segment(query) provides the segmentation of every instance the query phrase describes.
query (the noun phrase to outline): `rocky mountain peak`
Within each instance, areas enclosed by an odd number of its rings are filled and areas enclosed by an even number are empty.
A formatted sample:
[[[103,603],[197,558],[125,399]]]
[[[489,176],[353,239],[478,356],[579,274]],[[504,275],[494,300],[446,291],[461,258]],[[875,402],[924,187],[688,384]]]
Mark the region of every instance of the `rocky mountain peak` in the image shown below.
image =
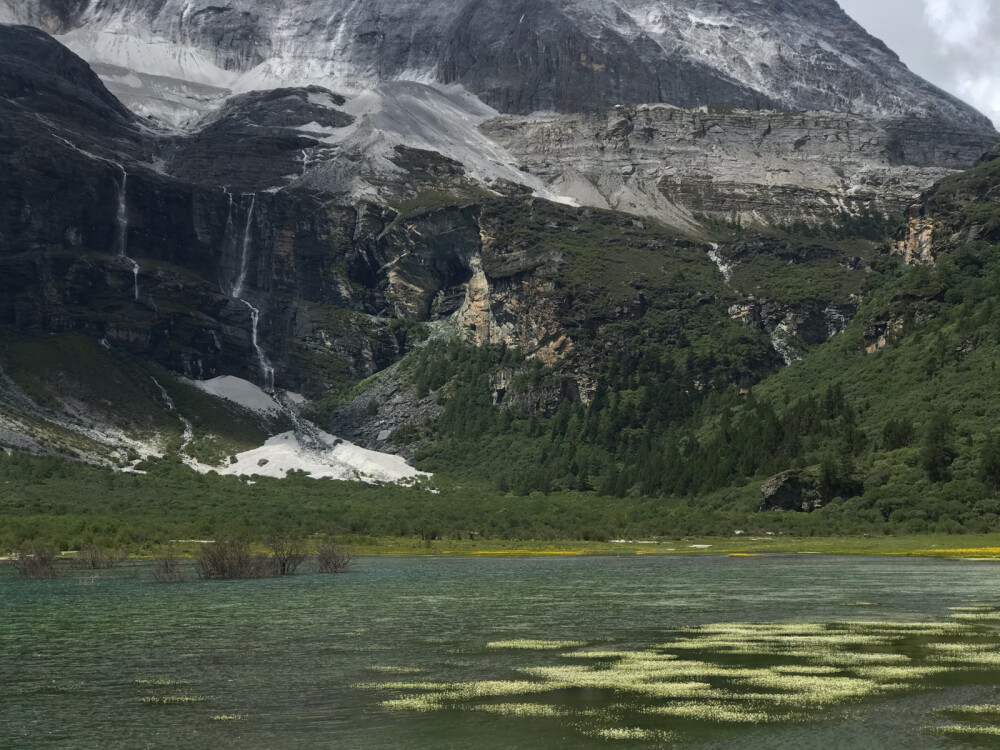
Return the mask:
[[[670,0],[430,0],[278,0],[266,4],[236,0],[221,7],[206,0],[0,0],[0,20],[30,23],[57,35],[88,61],[119,66],[138,72],[241,90],[319,83],[343,92],[363,90],[385,80],[411,80],[442,85],[459,84],[497,110],[507,113],[602,111],[615,104],[664,103],[685,107],[712,105],[934,118],[953,126],[993,132],[986,117],[911,73],[885,45],[868,34],[832,0]]]

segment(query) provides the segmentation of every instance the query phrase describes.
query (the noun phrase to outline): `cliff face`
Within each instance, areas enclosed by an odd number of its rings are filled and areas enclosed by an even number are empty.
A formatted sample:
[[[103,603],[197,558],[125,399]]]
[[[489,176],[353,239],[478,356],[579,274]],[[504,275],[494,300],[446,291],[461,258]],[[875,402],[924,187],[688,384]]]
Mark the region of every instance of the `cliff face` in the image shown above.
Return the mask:
[[[454,321],[478,346],[500,344],[517,348],[529,357],[536,357],[546,365],[553,365],[569,355],[574,345],[559,319],[557,281],[559,266],[566,262],[565,255],[554,253],[545,265],[522,262],[528,258],[497,243],[496,235],[502,232],[495,216],[483,220],[481,231],[481,253],[472,261],[471,272],[461,306],[455,313]]]
[[[928,187],[954,170],[968,168],[998,137],[988,119],[909,72],[893,53],[848,18],[834,0],[705,3],[687,0],[665,4],[642,0],[463,0],[455,2],[316,0],[259,4],[239,0],[224,7],[185,1],[2,0],[0,18],[44,27],[93,65],[116,95],[154,123],[188,132],[155,156],[173,177],[247,192],[297,183],[348,204],[391,201],[426,182],[473,197],[481,190],[517,184],[542,197],[653,217],[691,233],[698,231],[701,216],[752,224],[826,223],[847,216],[901,213]],[[435,154],[416,172],[398,152],[400,148]],[[499,112],[519,115],[485,123]]]
[[[655,216],[672,225],[693,225],[699,214],[742,224],[768,223],[775,224],[838,222],[845,216],[902,213],[928,185],[972,163],[994,143],[994,137],[970,128],[941,145],[934,121],[913,120],[903,124],[895,120],[824,112],[794,113],[715,109],[682,110],[665,106],[616,107],[605,115],[550,116],[543,118],[496,118],[481,128],[515,155],[529,171],[546,181],[553,190],[592,205]]]
[[[906,224],[893,243],[893,252],[901,256],[905,263],[933,263],[938,254],[948,252],[965,243],[997,244],[1000,240],[1000,219],[998,215],[1000,196],[996,184],[1000,177],[1000,149],[995,148],[983,156],[970,171],[947,177],[925,193],[908,211]]]
[[[933,250],[933,241],[935,228],[933,221],[925,217],[917,215],[908,217],[904,238],[895,242],[893,246],[893,252],[901,257],[906,265],[917,263],[932,263],[934,259]]]

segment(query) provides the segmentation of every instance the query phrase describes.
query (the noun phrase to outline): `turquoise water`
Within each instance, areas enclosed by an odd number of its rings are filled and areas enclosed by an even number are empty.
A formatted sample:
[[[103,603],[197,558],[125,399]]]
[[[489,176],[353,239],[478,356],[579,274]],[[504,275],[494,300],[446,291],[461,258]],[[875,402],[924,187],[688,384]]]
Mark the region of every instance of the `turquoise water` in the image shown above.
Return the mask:
[[[951,704],[1000,703],[1000,674],[985,669],[954,678],[914,682],[910,689],[823,708],[793,722],[736,725],[645,716],[645,729],[671,731],[670,738],[613,739],[587,734],[595,726],[615,726],[615,717],[629,711],[630,696],[576,687],[543,696],[568,716],[524,717],[446,707],[432,711],[392,710],[381,704],[413,691],[361,688],[369,683],[526,680],[522,668],[567,664],[562,652],[487,647],[490,642],[513,640],[574,641],[591,650],[643,651],[677,637],[676,629],[710,624],[751,622],[826,623],[848,620],[948,621],[952,608],[1000,600],[1000,565],[973,562],[798,555],[745,558],[710,556],[599,558],[500,558],[396,557],[361,558],[349,574],[237,582],[199,582],[157,586],[148,565],[132,565],[105,571],[72,571],[55,581],[20,581],[9,567],[0,568],[0,748],[70,750],[99,748],[388,749],[686,747],[698,748],[969,748],[968,743],[927,733],[924,728],[949,723],[937,711]]]

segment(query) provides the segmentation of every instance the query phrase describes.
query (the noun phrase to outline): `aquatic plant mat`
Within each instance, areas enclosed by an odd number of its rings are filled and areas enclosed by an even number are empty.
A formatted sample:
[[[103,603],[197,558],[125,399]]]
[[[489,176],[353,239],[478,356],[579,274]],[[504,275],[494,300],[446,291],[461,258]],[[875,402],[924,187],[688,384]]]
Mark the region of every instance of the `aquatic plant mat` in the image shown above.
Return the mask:
[[[513,667],[509,673],[482,680],[458,682],[400,681],[360,684],[355,687],[380,694],[382,708],[396,712],[478,711],[525,720],[558,720],[589,737],[614,740],[682,741],[685,735],[703,735],[714,727],[835,720],[837,709],[959,685],[996,683],[1000,663],[1000,606],[980,605],[952,608],[949,620],[922,622],[852,620],[827,623],[720,623],[668,632],[661,643],[639,650],[609,648],[605,645],[570,641],[496,641],[485,644],[488,651],[507,650],[516,663],[533,657],[538,663]],[[1000,742],[1000,703],[994,705],[952,706],[927,719],[941,724],[925,731],[976,744]]]

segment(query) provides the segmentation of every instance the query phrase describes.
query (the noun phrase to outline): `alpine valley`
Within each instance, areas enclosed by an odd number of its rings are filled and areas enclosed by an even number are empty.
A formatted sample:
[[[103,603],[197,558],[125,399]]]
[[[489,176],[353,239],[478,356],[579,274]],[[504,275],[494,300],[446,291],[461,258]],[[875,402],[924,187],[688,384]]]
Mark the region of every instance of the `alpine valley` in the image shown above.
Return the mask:
[[[28,542],[70,549],[94,542],[139,547],[236,528],[392,536],[582,539],[767,531],[824,534],[1000,531],[1000,308],[1000,136],[985,116],[918,77],[830,0],[274,0],[0,0],[0,447],[0,553]]]

